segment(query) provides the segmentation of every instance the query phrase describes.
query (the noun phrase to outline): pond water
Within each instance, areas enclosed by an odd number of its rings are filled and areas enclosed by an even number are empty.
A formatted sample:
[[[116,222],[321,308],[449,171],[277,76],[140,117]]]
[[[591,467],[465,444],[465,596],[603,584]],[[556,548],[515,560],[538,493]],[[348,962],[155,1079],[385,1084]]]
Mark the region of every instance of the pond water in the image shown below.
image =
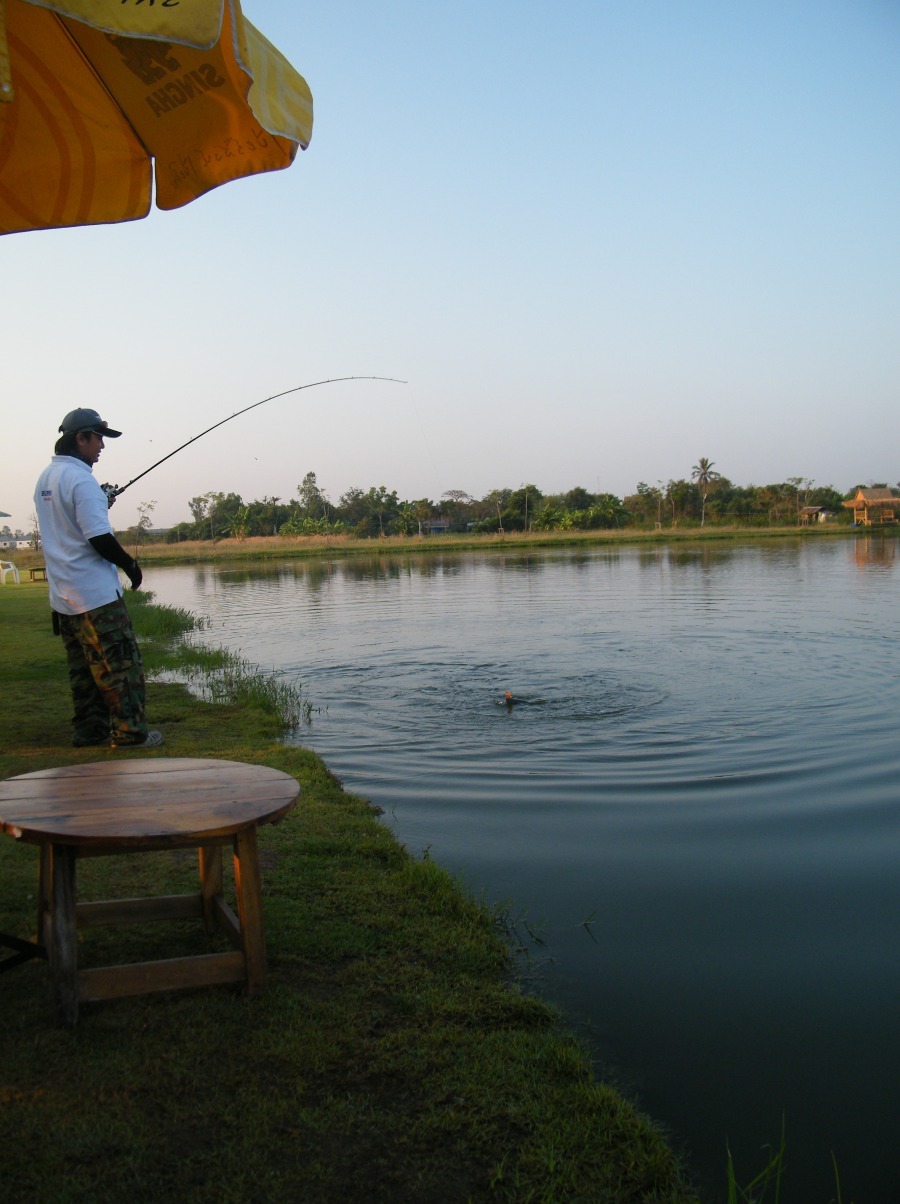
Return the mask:
[[[212,620],[204,641],[228,646],[256,664],[297,676],[314,713],[296,740],[319,751],[348,788],[374,800],[413,855],[430,855],[491,901],[504,901],[528,952],[529,986],[560,1006],[569,1024],[589,1042],[598,1066],[666,1127],[714,1198],[723,1198],[727,1145],[744,1183],[761,1169],[785,1122],[788,1153],[782,1204],[813,1204],[836,1197],[833,1152],[844,1201],[871,1204],[900,1200],[900,1162],[895,1139],[900,1077],[897,1007],[900,996],[900,890],[897,874],[900,688],[899,541],[877,537],[405,557],[375,556],[260,565],[152,568],[146,584],[162,602],[186,607]]]

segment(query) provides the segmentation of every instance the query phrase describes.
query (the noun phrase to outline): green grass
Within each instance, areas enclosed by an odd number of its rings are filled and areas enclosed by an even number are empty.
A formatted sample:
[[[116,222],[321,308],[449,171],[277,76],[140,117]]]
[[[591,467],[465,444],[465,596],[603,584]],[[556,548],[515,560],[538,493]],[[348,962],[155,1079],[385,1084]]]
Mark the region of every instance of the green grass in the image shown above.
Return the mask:
[[[768,1147],[770,1152],[762,1169],[746,1184],[739,1183],[730,1148],[727,1151],[726,1182],[726,1204],[770,1204],[781,1204],[786,1168],[786,1159],[788,1146],[786,1136],[786,1118],[783,1114],[779,1145]],[[829,1197],[827,1204],[843,1204],[843,1197],[837,1160],[832,1150],[831,1157],[835,1183],[835,1194]]]
[[[774,1193],[772,1198],[773,1204],[780,1204],[783,1172],[786,1148],[785,1121],[783,1116],[780,1142],[778,1148],[772,1150],[763,1168],[746,1185],[741,1186],[738,1182],[730,1149],[727,1150],[727,1204],[761,1204],[769,1198],[768,1194],[770,1186]]]
[[[0,588],[1,776],[111,756],[212,756],[269,764],[298,778],[302,800],[283,822],[260,832],[270,979],[266,995],[251,1001],[229,986],[84,1006],[75,1030],[57,1025],[42,962],[30,962],[3,975],[0,1039],[0,1131],[3,1200],[63,1204],[68,1201],[332,1201],[415,1202],[518,1201],[679,1204],[697,1199],[662,1132],[610,1086],[594,1079],[586,1051],[561,1026],[553,1011],[517,986],[500,916],[468,896],[437,863],[411,858],[364,799],[347,793],[312,752],[280,743],[285,715],[269,695],[216,703],[168,680],[150,681],[148,719],[165,731],[166,745],[157,753],[73,749],[68,745],[70,708],[62,648],[50,631],[45,585]],[[192,890],[196,876],[193,854],[175,852],[84,860],[79,867],[80,894],[87,898]],[[86,930],[78,936],[82,965],[185,954],[208,947],[199,925],[181,924]],[[34,933],[37,850],[0,836],[0,929],[22,936]],[[190,617],[153,616],[144,600],[133,608],[148,667],[158,673],[168,667],[163,630],[185,631]]]
[[[154,594],[149,591],[141,590],[128,592],[127,604],[134,625],[140,629],[143,652],[146,659],[148,649],[161,645],[160,650],[168,654],[174,640],[179,636],[198,630],[202,630],[208,625],[208,621],[194,615],[184,608],[154,605]]]
[[[141,638],[142,654],[148,679],[186,684],[192,693],[208,701],[275,714],[279,719],[284,731],[292,731],[310,718],[312,705],[302,698],[299,684],[286,679],[282,673],[274,670],[267,672],[232,651],[177,637],[192,635],[208,625],[185,610],[153,605],[153,593],[141,592],[129,594],[129,610]]]

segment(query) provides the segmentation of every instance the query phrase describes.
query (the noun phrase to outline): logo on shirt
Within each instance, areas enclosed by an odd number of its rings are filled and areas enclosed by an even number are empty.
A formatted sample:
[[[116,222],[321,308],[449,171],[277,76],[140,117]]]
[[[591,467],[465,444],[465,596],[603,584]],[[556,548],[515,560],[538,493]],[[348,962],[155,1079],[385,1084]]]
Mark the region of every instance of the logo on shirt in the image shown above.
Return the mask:
[[[41,500],[47,502],[52,502],[53,496],[53,490],[41,490]]]

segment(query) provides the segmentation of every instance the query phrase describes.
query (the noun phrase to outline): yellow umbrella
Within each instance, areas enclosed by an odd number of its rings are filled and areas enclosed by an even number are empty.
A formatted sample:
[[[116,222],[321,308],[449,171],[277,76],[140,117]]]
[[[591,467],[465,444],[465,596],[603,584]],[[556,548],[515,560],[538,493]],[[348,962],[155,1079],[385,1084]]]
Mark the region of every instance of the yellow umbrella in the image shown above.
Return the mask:
[[[289,166],[299,149],[308,146],[312,130],[312,96],[304,79],[243,15],[238,0],[0,0],[0,233],[131,220],[147,216],[151,201],[151,159],[155,161],[156,205],[172,210],[233,179]]]

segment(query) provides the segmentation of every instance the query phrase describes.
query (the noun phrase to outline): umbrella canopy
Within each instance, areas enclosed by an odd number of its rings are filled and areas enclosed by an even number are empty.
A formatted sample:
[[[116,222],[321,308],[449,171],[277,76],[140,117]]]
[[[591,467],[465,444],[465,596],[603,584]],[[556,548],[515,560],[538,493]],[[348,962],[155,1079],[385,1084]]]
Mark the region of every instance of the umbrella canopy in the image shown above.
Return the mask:
[[[299,148],[307,147],[312,133],[312,96],[304,79],[242,14],[239,0],[192,0],[188,3],[147,3],[143,0],[0,0],[0,233],[131,220],[147,216],[151,201],[151,161],[155,161],[156,205],[172,210],[233,179],[290,166]]]

